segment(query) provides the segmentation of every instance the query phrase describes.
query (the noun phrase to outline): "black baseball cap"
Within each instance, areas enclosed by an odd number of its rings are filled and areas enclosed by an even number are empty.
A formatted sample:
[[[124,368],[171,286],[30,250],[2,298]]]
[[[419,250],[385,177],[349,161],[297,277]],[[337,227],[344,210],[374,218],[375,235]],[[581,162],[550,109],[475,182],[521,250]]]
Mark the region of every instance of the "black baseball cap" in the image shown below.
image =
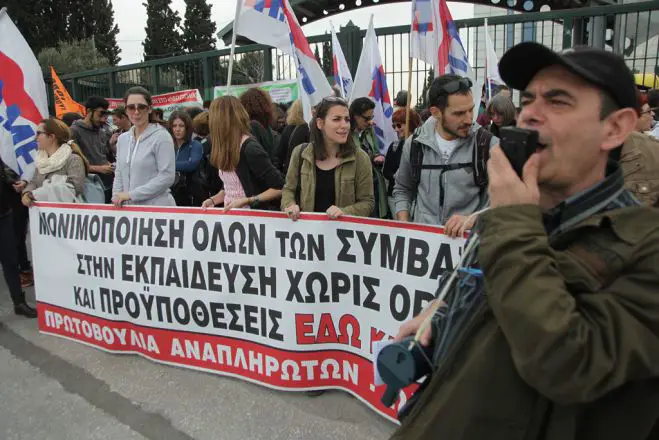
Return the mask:
[[[511,48],[504,54],[499,63],[499,72],[501,77],[506,84],[515,89],[524,90],[539,71],[545,68],[557,65],[561,66],[610,95],[620,108],[637,108],[637,95],[634,77],[621,56],[608,51],[587,47],[575,47],[558,53],[538,43],[532,42],[523,42]]]

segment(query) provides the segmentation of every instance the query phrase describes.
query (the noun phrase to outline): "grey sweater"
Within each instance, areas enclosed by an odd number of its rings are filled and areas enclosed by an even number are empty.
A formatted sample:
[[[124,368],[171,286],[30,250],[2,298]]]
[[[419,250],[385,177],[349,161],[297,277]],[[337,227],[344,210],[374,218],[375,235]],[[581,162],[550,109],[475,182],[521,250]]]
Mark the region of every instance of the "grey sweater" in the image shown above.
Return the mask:
[[[40,173],[37,168],[31,181],[26,186],[22,193],[31,192],[40,187],[49,179],[55,175],[63,175],[67,177],[67,182],[72,184],[74,188],[76,196],[82,195],[85,183],[86,173],[84,163],[81,157],[76,154],[72,153],[67,160],[64,166],[58,170],[44,175]]]
[[[480,188],[475,184],[472,169],[466,168],[444,172],[441,183],[445,191],[443,207],[440,198],[440,169],[423,169],[418,187],[414,187],[410,161],[411,135],[405,142],[403,149],[399,168],[395,176],[395,183],[393,191],[396,212],[409,211],[415,223],[438,225],[444,225],[453,214],[469,215],[488,206],[487,188]],[[417,141],[423,145],[423,165],[436,165],[443,164],[442,157],[435,136],[436,118],[430,117],[419,130]],[[460,141],[453,151],[447,163],[472,163],[476,139],[475,134],[480,125],[474,124],[468,137]],[[494,135],[489,146],[492,147],[500,141]],[[410,212],[415,199],[416,203],[412,213]]]
[[[151,123],[141,135],[138,143],[134,135],[135,127],[119,136],[117,144],[117,159],[112,193],[113,199],[119,192],[128,192],[131,199],[130,204],[164,206],[172,206],[176,205],[169,188],[173,185],[175,178],[175,150],[173,141],[169,132],[159,124]]]

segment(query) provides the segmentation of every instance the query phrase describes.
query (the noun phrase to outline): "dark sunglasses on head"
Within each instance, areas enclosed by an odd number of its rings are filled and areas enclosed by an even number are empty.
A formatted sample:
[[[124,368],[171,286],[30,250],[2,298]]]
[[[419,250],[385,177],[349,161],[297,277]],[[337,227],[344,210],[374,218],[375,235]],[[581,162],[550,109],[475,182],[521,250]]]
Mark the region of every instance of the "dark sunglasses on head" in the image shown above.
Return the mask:
[[[140,110],[141,111],[146,111],[149,107],[148,105],[144,104],[131,104],[126,106],[126,109],[130,111]]]
[[[471,89],[473,85],[472,81],[468,78],[461,78],[458,80],[454,80],[447,83],[441,86],[440,90],[448,94],[452,94],[457,92],[461,90]]]

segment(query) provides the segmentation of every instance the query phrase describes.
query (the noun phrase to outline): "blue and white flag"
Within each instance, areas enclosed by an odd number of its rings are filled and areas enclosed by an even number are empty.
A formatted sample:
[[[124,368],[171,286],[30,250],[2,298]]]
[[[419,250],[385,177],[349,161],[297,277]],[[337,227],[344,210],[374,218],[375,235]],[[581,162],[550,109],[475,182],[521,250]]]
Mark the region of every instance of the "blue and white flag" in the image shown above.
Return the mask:
[[[334,79],[340,91],[343,98],[349,98],[351,94],[353,84],[353,80],[349,68],[333,25],[331,25],[333,59],[333,71]]]

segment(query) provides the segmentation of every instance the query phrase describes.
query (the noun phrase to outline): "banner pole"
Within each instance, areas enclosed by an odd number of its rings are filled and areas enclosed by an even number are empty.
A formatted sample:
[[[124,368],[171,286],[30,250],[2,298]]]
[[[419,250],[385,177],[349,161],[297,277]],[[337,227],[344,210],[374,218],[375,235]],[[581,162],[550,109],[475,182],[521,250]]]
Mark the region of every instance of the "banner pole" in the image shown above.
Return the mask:
[[[228,69],[227,88],[227,92],[230,92],[232,83],[232,77],[233,67],[235,55],[236,39],[237,35],[236,31],[243,0],[236,0],[236,6],[235,17],[233,23],[232,40],[231,44],[229,65]]]
[[[406,140],[410,134],[410,127],[409,127],[411,108],[411,95],[412,77],[412,73],[413,59],[410,55],[409,59],[408,70],[408,90],[406,106],[405,133]]]

